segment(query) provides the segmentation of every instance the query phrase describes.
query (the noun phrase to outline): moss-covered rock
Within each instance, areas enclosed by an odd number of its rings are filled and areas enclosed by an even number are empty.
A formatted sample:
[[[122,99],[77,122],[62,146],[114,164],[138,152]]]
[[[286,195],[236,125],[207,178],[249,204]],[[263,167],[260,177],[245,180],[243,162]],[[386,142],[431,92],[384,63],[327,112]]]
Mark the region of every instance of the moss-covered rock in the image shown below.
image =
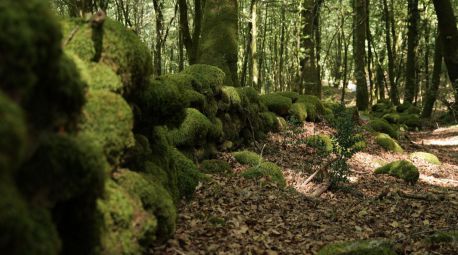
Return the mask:
[[[376,103],[378,104],[373,105],[371,109],[373,114],[379,117],[382,117],[383,115],[396,112],[396,108],[394,104],[390,101],[388,100],[381,100]]]
[[[212,160],[206,160],[202,161],[200,165],[200,169],[203,173],[212,174],[221,174],[228,173],[231,169],[230,165],[225,161],[216,159]]]
[[[409,129],[421,129],[422,127],[422,122],[418,114],[401,114],[399,119],[399,123],[406,125]]]
[[[130,31],[121,24],[108,18],[105,21],[102,29],[92,28],[89,22],[79,19],[72,19],[63,21],[64,40],[69,42],[65,45],[66,50],[73,52],[86,62],[96,62],[103,63],[108,66],[121,78],[123,86],[123,93],[129,93],[144,85],[152,72],[152,64],[150,52],[137,35],[132,31]]]
[[[376,169],[374,173],[377,174],[388,174],[395,177],[402,179],[408,183],[415,184],[417,181],[419,177],[419,172],[417,168],[410,162],[406,160],[399,160],[401,161],[396,161],[388,164],[382,167]]]
[[[406,102],[396,107],[396,111],[400,113],[413,114],[420,114],[421,112],[421,110],[417,107],[410,103]]]
[[[231,107],[240,108],[242,104],[242,99],[237,88],[230,86],[223,86],[222,89],[222,101],[228,105],[229,106],[225,109],[229,109]]]
[[[175,232],[177,213],[172,198],[168,192],[160,185],[146,175],[126,170],[120,170],[115,175],[115,180],[129,193],[139,197],[142,204],[143,208],[155,216],[157,220],[157,230],[155,234],[155,239],[159,241],[165,241]]]
[[[265,112],[260,113],[260,115],[262,122],[263,130],[268,131],[278,131],[279,129],[279,123],[277,117],[274,113],[267,111]]]
[[[389,124],[386,120],[382,119],[372,119],[368,124],[368,128],[372,130],[373,131],[387,134],[391,137],[395,139],[397,139],[399,135],[398,133],[393,126]]]
[[[401,121],[400,120],[401,117],[399,113],[388,113],[384,115],[383,114],[383,119],[390,123],[391,124],[397,124]]]
[[[208,65],[202,64],[193,65],[186,67],[183,71],[183,73],[192,76],[195,80],[194,84],[194,89],[200,93],[207,95],[216,95],[220,93],[223,84],[225,79],[225,74],[222,70],[215,66]]]
[[[186,108],[186,117],[185,119],[178,129],[171,130],[169,133],[169,136],[173,144],[177,146],[188,146],[192,147],[198,145],[203,145],[207,140],[207,136],[209,132],[214,126],[208,119],[206,116],[201,113],[196,109],[190,108]]]
[[[307,120],[310,121],[318,121],[320,120],[320,116],[324,116],[326,114],[326,110],[324,106],[318,97],[311,95],[302,95],[298,98],[297,103],[301,103],[305,104],[307,111]]]
[[[317,134],[319,135],[314,135],[307,137],[305,141],[307,145],[317,149],[325,152],[328,153],[332,152],[333,148],[333,143],[331,138],[329,135],[321,134]]]
[[[300,96],[297,92],[288,91],[284,92],[278,92],[274,94],[277,94],[281,96],[290,98],[292,101],[292,103],[294,103],[298,100]]]
[[[351,241],[329,244],[323,247],[318,253],[318,255],[395,255],[397,254],[394,249],[392,244],[389,241],[381,239],[382,240],[371,240]]]
[[[205,179],[205,176],[201,173],[199,171],[196,165],[188,158],[179,151],[177,149],[173,149],[172,153],[175,164],[176,162],[177,172],[177,180],[180,197],[184,197],[188,199],[191,198],[199,182]]]
[[[289,112],[290,117],[294,117],[297,120],[301,122],[304,122],[307,118],[307,109],[305,104],[303,103],[294,103],[290,109]]]
[[[246,170],[242,173],[242,176],[249,179],[258,179],[264,177],[268,178],[273,182],[283,187],[287,185],[280,167],[273,163],[269,162],[264,162],[259,165],[251,167]]]
[[[419,158],[423,160],[432,164],[439,165],[441,164],[441,162],[437,156],[433,154],[425,152],[413,152],[415,153],[411,153],[410,156],[411,159]]]
[[[234,152],[233,155],[236,160],[241,164],[252,166],[255,166],[261,164],[262,160],[261,156],[254,152],[249,151],[245,150],[245,151]]]
[[[104,223],[104,228],[102,234],[102,244],[100,250],[101,254],[121,254],[132,255],[144,253],[155,238],[158,222],[154,215],[144,210],[140,198],[126,190],[115,182],[111,180],[106,183],[106,198],[98,201],[98,207],[102,214]]]
[[[18,105],[13,102],[0,91],[0,137],[3,137],[0,140],[0,175],[1,177],[5,171],[11,173],[19,164],[23,158],[26,150],[27,140],[27,130],[25,122],[25,117],[23,112]]]
[[[285,97],[275,94],[269,94],[267,95],[262,95],[260,98],[262,103],[264,103],[270,111],[275,113],[281,116],[287,116],[290,109],[292,105],[292,100],[289,98]]]
[[[88,92],[88,101],[83,110],[83,117],[80,126],[83,135],[91,137],[104,151],[110,163],[115,165],[120,163],[121,157],[126,149],[133,146],[135,142],[132,131],[133,125],[133,114],[128,104],[121,96],[108,91],[99,90]]]
[[[379,133],[376,137],[376,143],[383,147],[385,150],[394,152],[398,153],[402,153],[404,151],[402,147],[399,145],[397,141],[392,138],[388,135],[383,133]]]
[[[166,125],[173,128],[179,126],[185,116],[185,108],[187,107],[188,103],[185,98],[185,94],[179,89],[175,83],[158,80],[151,80],[143,90],[136,91],[133,100],[140,110],[139,114],[136,114],[136,129],[141,130],[145,130],[144,133],[149,133],[150,127],[160,125]]]

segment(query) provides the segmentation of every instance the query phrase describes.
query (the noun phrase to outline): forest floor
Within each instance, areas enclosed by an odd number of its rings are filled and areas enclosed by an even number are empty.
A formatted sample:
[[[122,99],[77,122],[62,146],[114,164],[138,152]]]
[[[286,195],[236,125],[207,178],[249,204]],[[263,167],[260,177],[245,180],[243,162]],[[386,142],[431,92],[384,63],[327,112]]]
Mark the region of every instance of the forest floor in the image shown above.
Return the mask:
[[[326,192],[318,199],[310,199],[307,195],[313,187],[301,185],[311,173],[304,162],[311,162],[323,161],[306,152],[307,148],[291,144],[292,139],[313,134],[332,132],[324,123],[305,123],[300,133],[293,136],[287,131],[270,135],[263,143],[265,147],[263,154],[264,159],[276,163],[282,168],[289,187],[281,188],[272,183],[260,180],[256,181],[247,180],[237,174],[243,171],[246,167],[239,164],[227,153],[220,154],[220,158],[228,161],[233,168],[233,174],[211,176],[212,180],[198,186],[194,199],[183,204],[181,208],[175,237],[166,244],[153,251],[154,254],[315,254],[323,245],[339,241],[379,238],[388,238],[394,241],[399,254],[458,254],[458,247],[427,246],[422,240],[436,231],[458,230],[458,126],[421,132],[411,132],[401,143],[405,150],[404,154],[395,154],[386,152],[377,145],[371,135],[366,134],[367,148],[353,156],[349,163],[351,171],[348,183],[341,188]],[[419,181],[414,187],[390,176],[372,174],[375,168],[395,160],[409,158],[409,154],[416,151],[424,151],[433,153],[439,157],[442,162],[438,167],[418,159],[413,161],[421,173]]]

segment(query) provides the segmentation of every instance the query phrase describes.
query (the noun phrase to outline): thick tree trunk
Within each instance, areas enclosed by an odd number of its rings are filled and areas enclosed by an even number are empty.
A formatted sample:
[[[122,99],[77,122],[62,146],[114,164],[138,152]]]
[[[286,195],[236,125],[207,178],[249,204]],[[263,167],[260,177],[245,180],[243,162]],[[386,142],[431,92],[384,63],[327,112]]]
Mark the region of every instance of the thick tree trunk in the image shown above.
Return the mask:
[[[370,7],[369,9],[370,4],[370,0],[366,0],[366,33],[368,49],[367,62],[368,77],[369,83],[369,105],[372,105],[374,92],[373,94],[374,88],[373,76],[372,65],[373,61],[372,44],[370,24]]]
[[[156,30],[156,40],[154,50],[154,56],[153,71],[154,75],[159,76],[162,74],[162,49],[163,41],[162,43],[163,37],[164,22],[163,11],[163,4],[162,0],[153,0],[153,4],[156,16],[155,20]]]
[[[442,42],[443,48],[443,54],[449,77],[455,91],[455,98],[458,98],[458,35],[457,22],[456,18],[454,14],[453,8],[450,0],[433,0],[438,20],[438,25]],[[455,102],[455,106],[458,106],[457,102]]]
[[[259,88],[258,77],[258,71],[259,73],[258,67],[258,63],[257,40],[257,10],[258,0],[251,0],[250,10],[251,12],[251,24],[250,57],[250,62],[249,60],[250,66],[250,80],[253,88]]]
[[[92,14],[94,10],[95,4],[94,0],[71,0],[69,1],[68,2],[68,6],[69,16],[72,17],[85,17],[85,15]]]
[[[405,89],[404,102],[413,103],[415,97],[418,90],[418,86],[416,70],[416,58],[417,60],[416,54],[418,42],[418,25],[419,15],[418,4],[418,0],[408,0],[409,19],[408,34],[408,44],[406,69],[405,76],[406,80]]]
[[[422,118],[429,118],[431,117],[434,105],[437,98],[440,82],[440,78],[442,67],[442,62],[443,58],[442,51],[442,44],[439,34],[436,39],[435,51],[434,56],[434,66],[431,85],[426,93],[426,97],[422,113]]]
[[[192,36],[189,26],[188,15],[188,8],[186,0],[178,0],[179,7],[180,25],[180,30],[182,37],[183,43],[186,49],[189,64],[195,64],[197,61],[197,57],[201,31],[202,19],[202,0],[194,0],[194,24]]]
[[[355,3],[355,30],[354,42],[355,47],[354,51],[355,55],[354,57],[355,63],[355,75],[357,88],[356,95],[356,103],[358,110],[364,110],[368,109],[369,100],[368,93],[365,68],[365,59],[366,53],[365,49],[366,31],[366,17],[365,19],[366,11],[365,0],[356,0]]]
[[[386,45],[388,60],[388,73],[390,85],[390,98],[392,102],[396,105],[399,105],[399,99],[397,85],[395,82],[394,58],[390,29],[390,13],[388,7],[387,0],[382,0],[383,4],[384,17],[385,23],[385,27]]]
[[[285,89],[283,69],[284,69],[284,63],[285,43],[286,24],[286,15],[285,4],[283,1],[281,9],[281,32],[280,36],[279,63],[279,81],[280,91],[284,91]]]
[[[301,15],[303,24],[302,30],[301,41],[301,50],[303,50],[300,61],[301,71],[301,78],[300,85],[297,92],[309,94],[321,97],[321,91],[320,84],[317,78],[319,77],[319,70],[316,61],[316,55],[315,51],[316,49],[314,40],[315,36],[314,32],[315,18],[317,14],[313,12],[318,9],[316,9],[314,4],[318,4],[313,0],[303,0],[303,7],[301,11]]]
[[[238,48],[238,5],[236,0],[206,0],[203,16],[202,30],[202,34],[198,49],[197,63],[202,64],[214,65],[222,69],[226,74],[225,83],[228,85],[239,86],[237,70]]]

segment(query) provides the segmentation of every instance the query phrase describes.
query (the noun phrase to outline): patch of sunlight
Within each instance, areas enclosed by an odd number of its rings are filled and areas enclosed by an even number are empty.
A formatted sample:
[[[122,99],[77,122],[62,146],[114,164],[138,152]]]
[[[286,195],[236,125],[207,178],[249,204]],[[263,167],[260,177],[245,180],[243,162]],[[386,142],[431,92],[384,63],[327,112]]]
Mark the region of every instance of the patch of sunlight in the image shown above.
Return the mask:
[[[457,188],[458,186],[458,181],[450,179],[445,179],[437,178],[432,176],[422,175],[424,174],[420,175],[420,180],[431,185],[435,185],[436,186]]]
[[[350,176],[349,178],[348,176],[348,181],[351,183],[357,183],[359,179],[359,177],[354,176]]]
[[[458,125],[455,125],[447,127],[439,128],[433,131],[433,134],[440,134],[445,133],[458,132]]]
[[[458,146],[458,136],[451,136],[453,137],[449,137],[441,139],[425,139],[415,143],[419,144],[426,145],[447,146]]]

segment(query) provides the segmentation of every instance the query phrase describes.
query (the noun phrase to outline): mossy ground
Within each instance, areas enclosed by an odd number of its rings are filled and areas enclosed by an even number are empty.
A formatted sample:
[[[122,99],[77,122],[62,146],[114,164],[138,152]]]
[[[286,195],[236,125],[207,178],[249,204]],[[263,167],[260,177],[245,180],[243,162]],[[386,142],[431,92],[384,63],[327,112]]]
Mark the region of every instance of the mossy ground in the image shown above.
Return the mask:
[[[307,145],[327,153],[329,153],[333,151],[333,143],[331,137],[327,135],[321,134],[317,135],[313,135],[307,138],[305,142],[306,142]]]
[[[258,165],[262,163],[262,159],[261,156],[254,152],[248,151],[245,150],[245,151],[234,152],[233,155],[236,160],[241,164],[249,165],[250,166],[254,166]]]
[[[231,166],[225,161],[216,159],[212,160],[205,160],[201,162],[200,167],[200,168],[203,173],[214,174],[223,174],[227,173],[231,170]]]
[[[362,241],[352,241],[326,245],[326,246],[321,249],[318,253],[318,255],[395,255],[397,254],[394,250],[391,243],[386,240],[366,240]]]
[[[253,166],[242,172],[242,176],[249,179],[259,179],[264,177],[273,182],[281,186],[282,187],[286,186],[286,182],[284,178],[283,174],[279,166],[273,163],[269,162],[264,162],[259,165]]]

